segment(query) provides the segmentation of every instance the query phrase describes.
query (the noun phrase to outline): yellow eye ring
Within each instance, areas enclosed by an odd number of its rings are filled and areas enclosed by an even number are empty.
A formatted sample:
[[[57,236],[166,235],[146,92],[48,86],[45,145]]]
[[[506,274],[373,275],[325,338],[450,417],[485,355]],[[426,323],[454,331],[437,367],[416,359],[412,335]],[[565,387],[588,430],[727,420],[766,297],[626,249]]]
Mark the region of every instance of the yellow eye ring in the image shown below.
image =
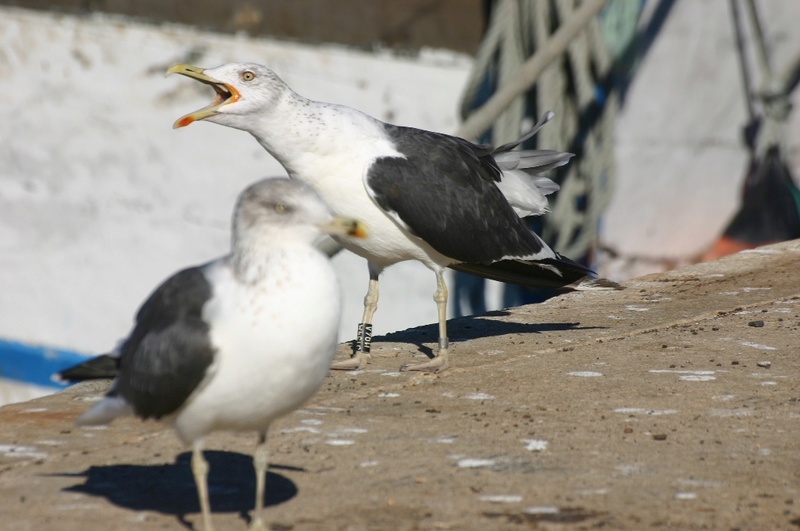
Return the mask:
[[[277,204],[274,207],[275,212],[282,214],[286,212],[287,211],[287,207],[283,204],[279,204],[281,203]]]
[[[254,73],[253,72],[248,70],[241,73],[241,79],[245,81],[252,81],[256,77]]]

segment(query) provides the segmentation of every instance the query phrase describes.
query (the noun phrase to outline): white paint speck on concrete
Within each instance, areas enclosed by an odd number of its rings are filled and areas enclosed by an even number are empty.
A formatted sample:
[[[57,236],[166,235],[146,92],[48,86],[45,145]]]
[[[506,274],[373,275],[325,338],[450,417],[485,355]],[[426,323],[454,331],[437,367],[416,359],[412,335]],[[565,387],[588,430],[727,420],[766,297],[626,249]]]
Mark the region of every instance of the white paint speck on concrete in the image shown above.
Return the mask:
[[[663,410],[632,407],[623,407],[614,409],[614,413],[629,414],[644,414],[654,416],[677,414],[679,410],[671,409],[667,409]]]
[[[518,503],[522,501],[522,496],[518,495],[483,495],[478,498],[482,501],[493,503]]]
[[[684,381],[697,382],[701,382],[717,380],[715,376],[707,375],[695,375],[689,374],[691,375],[685,375],[679,376],[679,380]]]
[[[485,393],[478,392],[474,393],[467,394],[462,397],[471,400],[491,400],[496,399],[494,395],[487,394]]]
[[[495,461],[491,459],[469,458],[465,458],[460,460],[456,463],[459,468],[475,468],[490,467],[494,465]]]
[[[776,347],[769,346],[753,342],[747,341],[739,341],[739,344],[752,348],[760,350],[777,350]]]
[[[38,451],[37,447],[31,446],[8,444],[0,444],[0,454],[1,454],[7,457],[18,458],[29,458],[42,459],[49,455],[45,452]]]
[[[716,380],[715,371],[705,370],[688,370],[666,369],[652,369],[648,372],[658,374],[665,373],[678,375],[679,380],[685,381],[698,382],[711,381]]]
[[[347,446],[355,444],[355,441],[351,440],[343,439],[331,439],[326,441],[325,440],[325,444],[332,446]]]
[[[578,377],[594,378],[595,377],[603,377],[602,373],[597,372],[593,371],[574,371],[572,372],[568,372],[567,375]]]
[[[523,512],[534,515],[545,514],[558,514],[560,511],[558,507],[554,506],[532,506],[524,509]]]
[[[296,427],[282,429],[281,432],[286,434],[293,433],[305,432],[315,434],[319,434],[320,430],[316,428],[308,426],[298,426]]]
[[[540,452],[545,450],[549,447],[549,442],[545,440],[537,439],[521,439],[527,450],[535,452]]]
[[[364,428],[340,428],[329,434],[332,436],[337,436],[341,434],[361,434],[369,432]]]

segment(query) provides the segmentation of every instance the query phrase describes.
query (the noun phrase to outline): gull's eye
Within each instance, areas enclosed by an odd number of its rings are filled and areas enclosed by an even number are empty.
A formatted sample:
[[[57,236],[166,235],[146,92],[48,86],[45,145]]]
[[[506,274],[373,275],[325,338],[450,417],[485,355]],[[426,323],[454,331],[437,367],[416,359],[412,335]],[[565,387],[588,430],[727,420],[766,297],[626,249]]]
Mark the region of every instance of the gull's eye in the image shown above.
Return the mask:
[[[256,77],[254,73],[253,72],[248,70],[249,71],[246,71],[242,72],[240,76],[242,80],[247,82],[252,81]]]
[[[279,203],[274,205],[274,211],[280,214],[286,213],[288,209],[286,205]]]

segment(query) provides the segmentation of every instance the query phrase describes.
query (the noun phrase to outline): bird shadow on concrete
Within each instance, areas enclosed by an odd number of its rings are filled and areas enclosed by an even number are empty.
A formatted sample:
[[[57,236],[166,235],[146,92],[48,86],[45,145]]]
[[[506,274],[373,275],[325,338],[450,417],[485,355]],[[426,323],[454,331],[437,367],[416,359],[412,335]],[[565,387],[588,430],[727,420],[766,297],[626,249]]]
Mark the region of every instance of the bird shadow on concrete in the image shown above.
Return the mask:
[[[178,455],[174,464],[144,465],[123,464],[119,465],[91,466],[84,472],[68,475],[85,477],[85,483],[65,488],[65,491],[103,497],[113,504],[133,511],[152,511],[174,516],[186,529],[194,529],[192,523],[185,519],[187,514],[200,514],[200,506],[195,483],[191,470],[191,451]],[[210,466],[208,479],[209,497],[212,514],[234,512],[249,524],[255,498],[255,474],[252,457],[234,452],[208,450],[203,453]],[[289,478],[268,470],[265,491],[265,507],[281,504],[295,497],[298,491],[296,486]],[[280,469],[285,470],[304,471],[300,468],[275,465],[270,465],[270,470]]]
[[[489,312],[479,315],[456,318],[447,321],[447,330],[450,343],[458,343],[480,338],[495,337],[518,334],[537,334],[545,332],[598,329],[604,327],[582,326],[577,322],[533,323],[522,323],[493,319],[499,317],[513,315],[509,311],[501,310]],[[432,359],[435,355],[435,351],[438,340],[438,323],[422,326],[374,337],[373,344],[385,342],[407,343],[416,345],[420,352]],[[434,343],[434,348],[428,346],[424,343]]]

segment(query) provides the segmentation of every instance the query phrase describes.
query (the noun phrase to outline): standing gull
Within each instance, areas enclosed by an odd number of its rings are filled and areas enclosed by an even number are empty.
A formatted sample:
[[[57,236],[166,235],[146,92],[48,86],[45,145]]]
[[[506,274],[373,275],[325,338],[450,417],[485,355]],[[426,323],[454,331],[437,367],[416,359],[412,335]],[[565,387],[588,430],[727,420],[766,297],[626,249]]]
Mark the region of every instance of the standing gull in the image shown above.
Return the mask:
[[[247,131],[286,168],[289,176],[311,185],[338,214],[363,219],[370,229],[370,238],[361,242],[348,237],[338,238],[344,247],[367,259],[370,279],[353,357],[333,368],[358,368],[364,365],[371,339],[371,325],[378,299],[378,276],[388,265],[407,260],[419,260],[436,274],[437,288],[433,296],[438,307],[439,347],[436,357],[424,363],[402,366],[404,370],[444,370],[448,365],[449,350],[446,329],[447,288],[442,274],[446,267],[524,286],[581,289],[605,289],[617,286],[609,281],[594,278],[590,270],[552,251],[519,217],[546,212],[546,195],[559,188],[550,180],[532,175],[566,164],[571,154],[544,150],[510,151],[537,132],[553,115],[549,112],[532,131],[518,141],[498,147],[477,145],[453,136],[385,123],[349,107],[305,99],[290,89],[272,70],[258,64],[233,63],[207,70],[187,65],[175,65],[168,70],[210,85],[217,95],[210,105],[176,120],[175,127],[184,127],[200,119]]]
[[[204,529],[212,530],[207,484],[208,466],[202,454],[203,436],[218,430],[258,432],[258,444],[254,454],[256,474],[256,502],[251,529],[265,530],[262,513],[268,458],[266,440],[268,427],[275,418],[295,410],[317,390],[328,372],[335,350],[340,317],[340,293],[335,273],[327,257],[313,247],[313,241],[322,233],[364,237],[364,227],[355,220],[332,216],[317,194],[301,183],[285,179],[265,179],[250,186],[240,196],[233,216],[232,247],[230,254],[203,265],[183,269],[163,282],[140,307],[132,333],[118,346],[119,371],[105,398],[77,419],[80,425],[106,424],[119,415],[131,414],[166,421],[174,427],[180,439],[193,447],[191,464],[200,500]]]

